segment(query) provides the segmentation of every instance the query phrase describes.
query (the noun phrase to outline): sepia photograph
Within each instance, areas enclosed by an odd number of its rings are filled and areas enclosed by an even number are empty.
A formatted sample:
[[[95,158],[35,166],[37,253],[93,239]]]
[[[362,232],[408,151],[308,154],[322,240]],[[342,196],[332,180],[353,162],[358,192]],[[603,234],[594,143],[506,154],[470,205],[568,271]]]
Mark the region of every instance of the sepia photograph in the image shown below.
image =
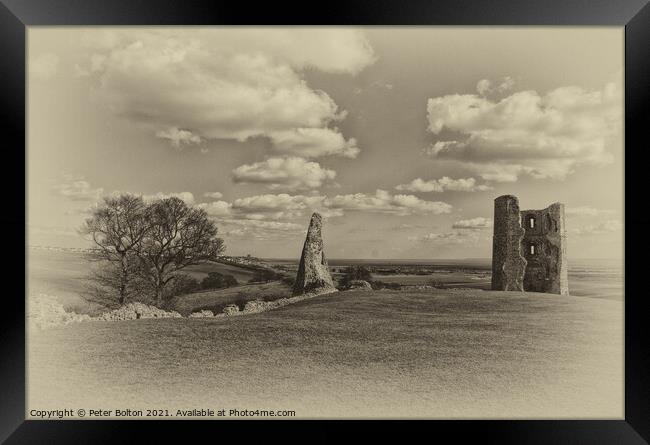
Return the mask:
[[[34,419],[624,419],[624,26],[150,26],[132,27],[30,26],[26,32],[26,330],[25,417]]]

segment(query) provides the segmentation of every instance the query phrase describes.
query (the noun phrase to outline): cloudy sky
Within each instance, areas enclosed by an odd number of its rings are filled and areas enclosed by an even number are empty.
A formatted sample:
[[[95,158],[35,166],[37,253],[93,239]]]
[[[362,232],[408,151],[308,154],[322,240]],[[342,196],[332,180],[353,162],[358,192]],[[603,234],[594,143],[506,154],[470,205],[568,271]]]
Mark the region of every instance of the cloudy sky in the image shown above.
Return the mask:
[[[319,211],[325,218],[325,249],[329,258],[488,258],[491,254],[493,198],[503,194],[517,194],[522,208],[543,208],[556,201],[566,203],[569,258],[622,257],[623,175],[622,98],[623,28],[461,28],[457,27],[333,28],[30,28],[28,34],[28,244],[79,248],[88,245],[75,231],[101,196],[126,191],[150,198],[174,195],[205,209],[216,222],[231,255],[298,258],[311,211]]]

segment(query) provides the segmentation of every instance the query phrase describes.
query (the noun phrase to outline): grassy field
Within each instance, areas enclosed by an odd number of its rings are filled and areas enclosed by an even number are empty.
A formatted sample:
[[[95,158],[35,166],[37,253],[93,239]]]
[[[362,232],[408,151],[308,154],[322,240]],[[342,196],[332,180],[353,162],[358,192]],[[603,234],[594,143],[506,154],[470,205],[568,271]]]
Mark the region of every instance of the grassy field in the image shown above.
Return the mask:
[[[267,283],[243,285],[224,289],[198,292],[175,297],[172,301],[170,308],[175,310],[184,315],[201,310],[211,310],[216,313],[220,313],[227,304],[237,304],[242,310],[245,302],[258,299],[265,300],[276,300],[283,297],[287,297],[291,296],[291,288],[287,285],[277,281]]]
[[[28,334],[28,408],[79,407],[185,409],[199,408],[228,409],[294,409],[299,417],[373,417],[471,418],[476,417],[551,418],[623,417],[623,304],[619,301],[529,293],[436,290],[415,292],[351,291],[321,296],[265,313],[222,319],[172,319],[82,323]]]

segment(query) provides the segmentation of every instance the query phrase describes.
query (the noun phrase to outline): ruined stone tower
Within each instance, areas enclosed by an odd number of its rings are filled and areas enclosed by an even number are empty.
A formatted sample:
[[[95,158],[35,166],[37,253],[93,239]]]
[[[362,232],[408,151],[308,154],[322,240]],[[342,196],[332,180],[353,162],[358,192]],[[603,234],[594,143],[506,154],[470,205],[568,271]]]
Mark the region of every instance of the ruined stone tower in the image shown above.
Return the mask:
[[[551,293],[568,295],[568,269],[566,255],[566,238],[564,204],[555,203],[542,210],[519,210],[518,199],[510,194],[495,198],[492,276],[492,290],[514,290]]]
[[[542,210],[525,210],[521,212],[521,220],[524,227],[525,233],[522,243],[523,252],[528,264],[526,268],[524,279],[524,290],[529,291],[568,295],[568,269],[566,255],[566,238],[564,204],[554,203]]]
[[[324,253],[322,237],[322,218],[320,214],[314,212],[311,219],[303,249],[295,283],[293,290],[293,295],[300,295],[308,292],[313,293],[324,293],[336,291],[334,284],[328,269],[328,265]]]
[[[492,290],[524,291],[524,275],[527,262],[521,254],[521,241],[525,233],[520,224],[520,211],[517,197],[510,195],[503,195],[494,200],[494,224],[492,270]]]

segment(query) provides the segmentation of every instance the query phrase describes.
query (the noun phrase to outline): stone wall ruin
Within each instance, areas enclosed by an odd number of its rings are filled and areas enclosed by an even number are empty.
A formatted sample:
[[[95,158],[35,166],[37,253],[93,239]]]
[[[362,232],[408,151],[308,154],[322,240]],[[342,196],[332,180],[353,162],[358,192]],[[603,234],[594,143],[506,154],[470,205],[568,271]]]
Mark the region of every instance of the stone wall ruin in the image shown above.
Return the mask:
[[[542,210],[519,210],[518,199],[510,194],[495,198],[492,270],[492,290],[512,290],[549,293],[568,295],[568,270],[566,254],[566,235],[564,205],[557,202]]]

